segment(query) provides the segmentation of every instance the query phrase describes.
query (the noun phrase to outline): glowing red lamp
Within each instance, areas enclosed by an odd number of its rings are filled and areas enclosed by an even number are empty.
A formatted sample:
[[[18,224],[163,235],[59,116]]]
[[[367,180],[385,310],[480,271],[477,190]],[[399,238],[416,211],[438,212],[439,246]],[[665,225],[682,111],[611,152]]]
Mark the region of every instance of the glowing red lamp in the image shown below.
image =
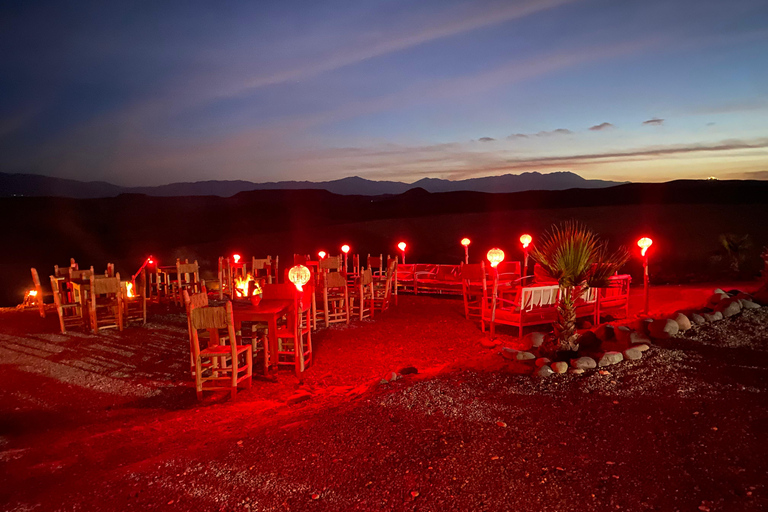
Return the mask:
[[[468,248],[471,242],[470,239],[465,237],[461,240],[460,244],[464,247],[465,253],[465,264],[468,264]]]
[[[241,256],[238,254],[233,254],[233,259],[235,264],[238,264],[240,262]]]
[[[644,283],[645,305],[645,315],[649,314],[649,259],[647,253],[648,248],[652,245],[653,242],[651,238],[647,237],[643,237],[638,240],[637,244],[641,249],[641,256],[645,259],[643,260],[644,270]]]
[[[303,291],[303,287],[310,279],[311,275],[310,271],[306,266],[302,265],[296,265],[289,270],[288,278],[296,287],[299,292]]]
[[[521,235],[519,240],[523,246],[524,256],[523,271],[522,275],[524,278],[527,274],[528,260],[528,247],[532,241],[532,235],[526,234]]]
[[[496,268],[498,265],[500,263],[504,260],[505,256],[504,252],[498,248],[491,248],[487,253],[487,258],[490,263],[492,268]]]
[[[405,242],[399,242],[397,246],[401,252],[402,254],[402,263],[405,264],[405,252],[407,245]]]
[[[350,246],[346,244],[345,244],[343,245],[342,245],[341,249],[344,254],[344,270],[348,272],[348,263],[347,256],[350,250]]]
[[[532,237],[528,234],[524,234],[520,236],[520,241],[523,245],[523,248],[526,249],[532,241]]]
[[[321,260],[325,258],[327,255],[327,253],[326,252],[321,250],[321,251],[318,252],[318,256]]]
[[[648,249],[652,244],[653,242],[651,238],[647,237],[644,237],[638,240],[637,244],[641,249],[641,256],[645,256]]]

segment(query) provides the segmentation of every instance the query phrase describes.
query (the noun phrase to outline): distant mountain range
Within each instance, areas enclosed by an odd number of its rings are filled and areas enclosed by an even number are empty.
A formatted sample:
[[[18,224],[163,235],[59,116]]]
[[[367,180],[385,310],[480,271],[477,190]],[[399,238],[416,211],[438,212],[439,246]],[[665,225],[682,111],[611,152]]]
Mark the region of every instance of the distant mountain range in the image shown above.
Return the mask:
[[[432,192],[472,191],[476,192],[507,193],[535,190],[564,190],[574,188],[590,189],[611,187],[625,182],[585,179],[571,172],[558,172],[543,174],[536,172],[521,173],[454,181],[430,178],[425,178],[411,184],[389,181],[373,181],[358,177],[352,177],[323,182],[291,181],[256,183],[245,181],[223,181],[219,180],[175,183],[151,187],[124,187],[101,181],[84,182],[31,174],[14,174],[0,173],[0,197],[24,196],[39,197],[97,198],[112,197],[127,193],[166,197],[179,196],[212,196],[229,197],[241,192],[257,190],[289,190],[318,189],[342,195],[395,195],[417,188]]]

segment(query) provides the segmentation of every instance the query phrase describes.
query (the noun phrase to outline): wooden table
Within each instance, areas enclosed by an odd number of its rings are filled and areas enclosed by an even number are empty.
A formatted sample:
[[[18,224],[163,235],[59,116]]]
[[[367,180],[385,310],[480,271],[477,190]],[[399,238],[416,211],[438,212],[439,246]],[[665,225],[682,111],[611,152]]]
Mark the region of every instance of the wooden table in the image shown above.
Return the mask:
[[[265,346],[264,370],[265,376],[269,371],[270,361],[277,368],[278,350],[277,327],[277,320],[287,312],[294,306],[294,302],[290,300],[272,299],[262,299],[257,306],[247,303],[237,301],[233,302],[233,315],[236,328],[241,328],[242,321],[248,321],[268,324],[268,346]]]

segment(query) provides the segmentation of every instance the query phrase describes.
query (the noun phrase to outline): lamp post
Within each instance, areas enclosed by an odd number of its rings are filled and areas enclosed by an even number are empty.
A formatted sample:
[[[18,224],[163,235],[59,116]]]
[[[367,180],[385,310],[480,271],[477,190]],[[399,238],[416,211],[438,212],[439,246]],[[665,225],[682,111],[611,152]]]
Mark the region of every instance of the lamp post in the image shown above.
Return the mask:
[[[405,264],[405,253],[407,245],[405,242],[399,242],[398,245],[398,247],[402,254],[402,263]]]
[[[532,237],[528,234],[522,234],[519,240],[523,246],[524,256],[524,260],[522,276],[523,277],[527,276],[528,256],[528,247],[532,240]]]
[[[505,256],[503,251],[498,248],[493,248],[488,251],[486,256],[491,265],[494,270],[494,283],[492,299],[490,330],[490,336],[492,340],[495,335],[495,311],[498,288],[498,264],[502,262]]]
[[[348,273],[348,265],[347,256],[350,250],[350,246],[346,244],[345,244],[343,245],[342,245],[341,249],[344,254],[344,271]]]
[[[641,257],[643,257],[644,275],[644,299],[645,301],[644,314],[649,315],[649,258],[647,252],[648,249],[653,243],[652,239],[648,237],[644,237],[638,240],[637,244],[641,249]]]
[[[464,248],[465,254],[465,264],[468,264],[468,258],[469,260],[468,252],[468,248],[471,242],[470,239],[465,237],[461,240],[461,244]]]

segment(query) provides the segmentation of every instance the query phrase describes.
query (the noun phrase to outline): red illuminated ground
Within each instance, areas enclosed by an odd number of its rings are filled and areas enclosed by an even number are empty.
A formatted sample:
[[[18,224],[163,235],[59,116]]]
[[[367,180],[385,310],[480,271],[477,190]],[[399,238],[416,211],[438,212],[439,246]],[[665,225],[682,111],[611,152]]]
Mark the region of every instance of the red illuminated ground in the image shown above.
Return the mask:
[[[768,308],[751,311],[652,347],[642,360],[609,367],[610,375],[554,376],[543,381],[519,374],[496,354],[478,345],[483,333],[460,315],[461,303],[455,299],[401,296],[399,306],[374,320],[320,331],[315,334],[316,360],[301,386],[289,371],[280,371],[278,383],[258,380],[232,402],[224,393],[197,403],[189,378],[185,319],[175,311],[155,311],[147,328],[131,327],[122,333],[58,335],[52,314],[43,322],[35,312],[0,312],[0,503],[3,510],[618,510],[761,510],[768,509],[766,427],[768,423]],[[674,309],[706,300],[707,289],[671,288],[652,307]],[[421,373],[387,385],[374,384],[386,371],[415,365]],[[300,388],[313,394],[307,401],[286,403]],[[512,331],[503,331],[509,343],[515,340]]]

